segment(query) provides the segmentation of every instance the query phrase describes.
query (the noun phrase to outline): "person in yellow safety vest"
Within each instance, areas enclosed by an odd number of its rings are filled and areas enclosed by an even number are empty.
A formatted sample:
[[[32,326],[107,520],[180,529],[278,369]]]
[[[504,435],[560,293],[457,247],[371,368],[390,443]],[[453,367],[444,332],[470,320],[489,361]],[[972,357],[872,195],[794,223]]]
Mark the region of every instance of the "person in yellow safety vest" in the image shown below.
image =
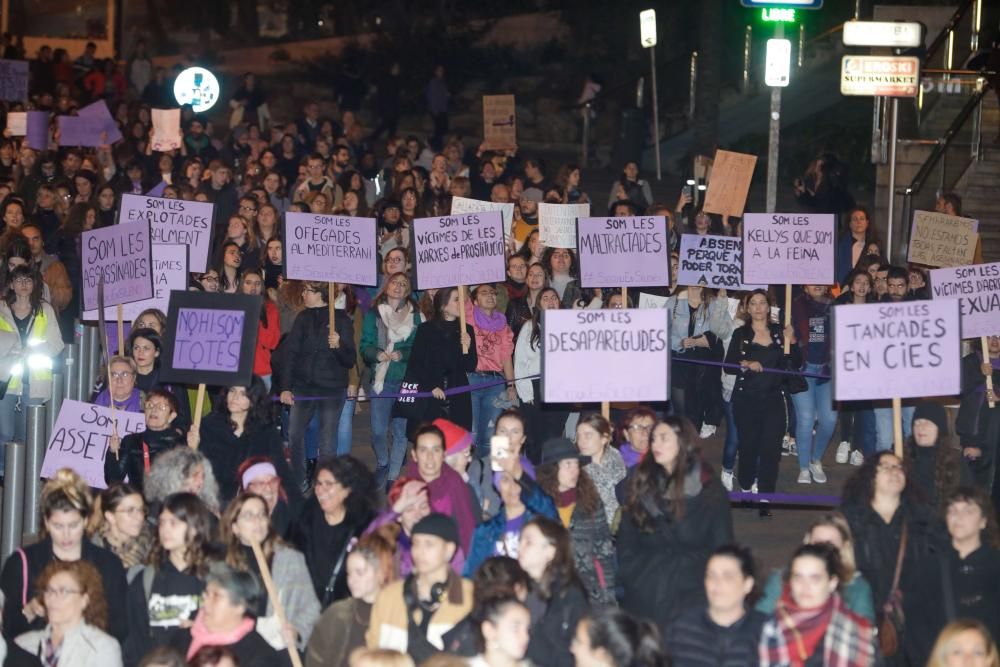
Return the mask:
[[[29,266],[18,266],[12,270],[0,303],[0,385],[6,382],[6,391],[0,403],[0,444],[13,440],[25,440],[26,412],[24,405],[41,403],[51,398],[53,361],[64,347],[56,315],[50,304],[41,298],[43,281],[35,269]],[[29,387],[25,396],[25,381]]]

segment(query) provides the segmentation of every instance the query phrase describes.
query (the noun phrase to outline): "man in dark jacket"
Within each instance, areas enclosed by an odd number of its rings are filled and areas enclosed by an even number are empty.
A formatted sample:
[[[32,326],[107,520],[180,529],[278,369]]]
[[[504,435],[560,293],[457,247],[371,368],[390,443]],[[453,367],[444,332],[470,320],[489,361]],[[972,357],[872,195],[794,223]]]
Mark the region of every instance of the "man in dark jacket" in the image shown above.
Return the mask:
[[[306,282],[303,291],[303,297],[306,308],[297,317],[282,346],[282,354],[287,363],[282,364],[278,385],[281,403],[291,406],[289,436],[293,479],[300,485],[305,486],[305,457],[304,440],[306,427],[315,413],[319,411],[320,443],[320,456],[334,456],[340,416],[346,399],[348,372],[356,362],[356,350],[352,323],[343,311],[336,311],[334,330],[330,330],[326,283]]]

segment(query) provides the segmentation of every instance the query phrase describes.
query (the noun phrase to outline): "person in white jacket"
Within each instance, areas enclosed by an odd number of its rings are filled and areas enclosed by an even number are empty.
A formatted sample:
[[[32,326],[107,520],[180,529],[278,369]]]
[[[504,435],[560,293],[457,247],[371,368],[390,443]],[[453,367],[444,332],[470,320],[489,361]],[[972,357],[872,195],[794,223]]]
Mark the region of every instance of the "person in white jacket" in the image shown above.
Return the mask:
[[[107,620],[107,605],[100,576],[94,566],[83,560],[71,562],[54,560],[44,569],[37,582],[40,589],[48,623],[44,629],[31,631],[20,635],[15,639],[16,644],[39,659],[44,664],[59,667],[122,667],[121,647],[116,639],[104,632]]]
[[[531,435],[526,451],[529,459],[533,462],[539,461],[541,444],[551,437],[562,436],[569,412],[556,405],[549,404],[543,405],[542,401],[539,376],[541,372],[541,351],[543,344],[540,325],[544,310],[558,309],[562,307],[558,293],[553,287],[546,287],[538,294],[538,307],[532,319],[522,326],[515,343],[514,358],[515,389],[522,404],[522,411],[528,423],[528,431]]]

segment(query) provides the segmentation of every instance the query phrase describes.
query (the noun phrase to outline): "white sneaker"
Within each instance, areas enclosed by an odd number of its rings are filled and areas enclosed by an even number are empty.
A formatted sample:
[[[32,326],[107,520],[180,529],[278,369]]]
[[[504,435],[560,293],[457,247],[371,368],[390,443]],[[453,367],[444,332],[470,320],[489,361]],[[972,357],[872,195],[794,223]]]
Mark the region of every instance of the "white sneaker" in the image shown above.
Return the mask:
[[[808,484],[812,483],[812,479],[809,468],[805,470],[800,470],[797,480],[798,484]]]
[[[850,443],[847,441],[841,441],[836,451],[835,460],[838,463],[843,464],[848,462],[850,451]]]
[[[808,472],[811,474],[814,481],[821,484],[826,482],[827,478],[823,469],[821,462],[813,462],[810,463]]]
[[[758,486],[757,481],[753,481],[755,482],[752,484],[750,492],[753,494],[758,494]]]
[[[700,431],[700,439],[706,439],[714,435],[717,431],[717,427],[713,425],[703,424]]]
[[[790,454],[789,448],[791,440],[789,434],[784,434],[782,441],[782,456],[789,456]]]
[[[855,466],[861,466],[864,462],[864,456],[861,451],[856,450],[851,452],[849,460],[850,465]]]
[[[723,485],[727,492],[731,492],[733,489],[734,472],[723,469],[721,473],[721,481]]]

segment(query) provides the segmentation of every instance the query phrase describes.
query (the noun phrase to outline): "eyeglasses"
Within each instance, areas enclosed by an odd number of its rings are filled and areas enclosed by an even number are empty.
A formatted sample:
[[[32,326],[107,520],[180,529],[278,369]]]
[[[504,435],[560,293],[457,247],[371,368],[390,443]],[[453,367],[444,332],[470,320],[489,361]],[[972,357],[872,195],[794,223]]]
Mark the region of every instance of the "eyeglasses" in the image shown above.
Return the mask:
[[[14,279],[13,284],[18,285],[26,285],[33,284],[34,280],[32,278],[24,277]]]
[[[171,410],[170,406],[164,403],[147,403],[144,408],[148,411],[167,413]]]
[[[258,210],[257,208],[248,206],[240,206],[239,209],[240,210],[252,212],[257,212]]]
[[[628,427],[628,431],[639,432],[648,432],[652,430],[653,426],[650,425],[634,424]]]
[[[203,276],[201,280],[204,282],[219,282],[219,277],[217,276]]]
[[[130,371],[112,371],[110,376],[114,379],[127,379],[133,376],[133,373]]]
[[[57,588],[47,587],[43,592],[44,596],[56,598],[64,598],[70,595],[75,595],[82,594],[81,590],[65,588]]]

